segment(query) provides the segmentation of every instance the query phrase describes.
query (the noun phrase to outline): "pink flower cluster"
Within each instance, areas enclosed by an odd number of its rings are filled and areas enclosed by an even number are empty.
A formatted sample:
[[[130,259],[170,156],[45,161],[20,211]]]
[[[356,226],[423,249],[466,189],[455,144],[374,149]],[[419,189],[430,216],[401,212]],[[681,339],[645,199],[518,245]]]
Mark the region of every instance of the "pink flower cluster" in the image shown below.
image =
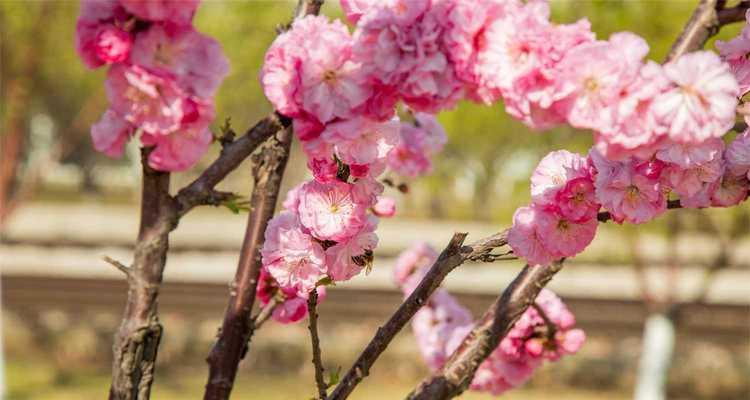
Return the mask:
[[[563,150],[553,152],[544,157],[533,173],[531,179],[532,204],[516,211],[508,237],[508,242],[515,254],[526,259],[528,263],[545,265],[555,260],[576,255],[585,249],[593,239],[597,228],[597,215],[600,207],[607,211],[615,222],[638,224],[648,222],[666,211],[668,196],[676,195],[684,208],[727,207],[738,204],[747,198],[750,187],[749,177],[750,165],[750,131],[737,136],[726,149],[722,139],[710,139],[698,144],[673,144],[656,152],[649,160],[632,157],[618,161],[609,160],[595,149],[591,150],[587,158]]]
[[[526,258],[529,263],[546,265],[555,260],[580,253],[594,238],[598,224],[596,219],[598,211],[601,206],[595,195],[594,171],[589,160],[579,155],[563,150],[550,153],[543,158],[533,173],[531,179],[532,203],[528,206],[519,208],[514,214],[512,227],[508,234],[508,242],[517,256]]]
[[[192,18],[198,5],[198,0],[165,0],[153,1],[131,0],[82,0],[76,33],[76,48],[85,65],[91,69],[110,64],[106,86],[110,107],[91,129],[94,148],[112,157],[122,156],[124,143],[139,132],[142,145],[155,147],[149,158],[150,167],[160,170],[173,171],[186,169],[195,164],[207,149],[213,137],[207,126],[214,118],[214,94],[229,70],[228,61],[216,41],[196,31],[192,25]]]
[[[470,386],[471,390],[484,391],[496,395],[525,383],[544,360],[555,361],[564,355],[577,353],[585,340],[584,331],[575,328],[575,318],[560,299],[551,291],[543,289],[538,296],[533,307],[529,307],[494,351],[479,367]],[[428,366],[434,371],[440,369],[475,325],[470,312],[444,289],[438,288],[424,307],[417,312],[412,322],[412,326],[420,351]],[[427,245],[420,243],[405,251],[399,258],[394,269],[395,280],[407,296],[415,288],[426,271],[437,258],[437,253]]]

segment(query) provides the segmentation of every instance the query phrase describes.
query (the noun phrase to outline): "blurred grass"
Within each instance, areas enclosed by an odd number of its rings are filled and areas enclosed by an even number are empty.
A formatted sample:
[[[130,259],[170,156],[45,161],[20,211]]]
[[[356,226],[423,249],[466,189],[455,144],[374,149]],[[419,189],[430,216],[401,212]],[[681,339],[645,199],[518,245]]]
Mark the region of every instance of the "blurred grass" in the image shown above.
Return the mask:
[[[57,380],[55,370],[50,366],[24,362],[14,362],[7,365],[7,380],[10,385],[8,400],[73,400],[103,398],[109,385],[109,375],[92,371],[77,374],[64,381]],[[232,396],[232,400],[274,400],[309,399],[314,393],[314,384],[311,377],[280,375],[258,375],[242,374],[238,377]],[[160,375],[152,391],[152,398],[162,400],[172,400],[197,398],[202,395],[206,371],[193,371],[170,376],[166,378]],[[395,383],[384,380],[374,382],[368,378],[368,384],[360,386],[351,397],[353,400],[400,399],[413,388],[414,384]],[[589,390],[564,389],[559,391],[555,390],[554,398],[561,400],[589,400],[602,399],[602,393]],[[534,400],[551,399],[550,393],[542,389],[519,389],[504,394],[503,398],[514,400]],[[468,392],[460,398],[468,400],[493,399],[490,395]],[[629,398],[625,393],[607,393],[605,398],[613,400],[623,400]]]

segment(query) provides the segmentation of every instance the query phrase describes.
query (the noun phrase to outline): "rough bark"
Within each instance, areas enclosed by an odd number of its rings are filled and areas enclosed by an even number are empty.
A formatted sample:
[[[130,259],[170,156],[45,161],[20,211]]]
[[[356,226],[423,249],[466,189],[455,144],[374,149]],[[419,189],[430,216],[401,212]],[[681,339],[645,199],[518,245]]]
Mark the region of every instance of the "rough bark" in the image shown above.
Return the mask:
[[[283,130],[291,124],[289,120],[273,114],[259,122],[239,139],[225,146],[221,154],[200,177],[173,197],[169,193],[169,173],[157,171],[149,167],[147,160],[151,149],[142,149],[143,178],[140,227],[132,265],[128,267],[121,264],[117,268],[126,273],[129,289],[121,324],[114,338],[112,380],[109,399],[125,400],[148,399],[153,378],[156,355],[162,331],[157,312],[157,300],[168,249],[168,234],[176,228],[180,218],[195,206],[208,204],[219,205],[229,194],[215,191],[214,187],[256,149],[258,145],[279,130]]]
[[[209,375],[204,396],[205,399],[228,399],[232,389],[239,363],[246,353],[254,322],[251,317],[261,265],[261,250],[268,221],[273,217],[283,175],[288,159],[292,136],[291,129],[282,129],[268,144],[257,157],[254,173],[255,184],[251,198],[251,210],[248,216],[248,222],[235,277],[231,284],[230,298],[221,329],[207,359],[209,366]]]
[[[307,302],[308,310],[308,328],[310,333],[312,356],[312,361],[315,371],[315,380],[318,392],[318,398],[321,400],[325,400],[327,396],[327,386],[324,377],[324,369],[322,361],[321,351],[317,325],[318,316],[317,311],[317,305],[318,299],[317,288],[316,290],[311,291]]]
[[[124,314],[118,331],[115,336],[112,383],[110,390],[110,399],[149,399],[158,346],[163,332],[157,316],[157,302],[158,290],[161,283],[168,247],[168,233],[176,226],[177,220],[174,201],[169,194],[170,173],[157,171],[148,166],[147,159],[151,149],[143,149],[142,154],[143,176],[140,227],[135,248],[133,264],[127,271],[129,289]]]

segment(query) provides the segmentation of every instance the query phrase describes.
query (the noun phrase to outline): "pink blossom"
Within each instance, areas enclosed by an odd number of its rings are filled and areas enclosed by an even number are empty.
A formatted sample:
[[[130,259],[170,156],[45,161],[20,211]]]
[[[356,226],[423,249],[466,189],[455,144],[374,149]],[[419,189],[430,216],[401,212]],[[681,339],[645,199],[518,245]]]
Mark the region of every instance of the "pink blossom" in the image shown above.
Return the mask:
[[[654,101],[654,111],[658,121],[668,127],[668,134],[673,141],[682,143],[701,142],[710,138],[723,136],[734,124],[739,90],[738,85],[727,64],[723,63],[714,53],[702,51],[687,54],[664,65],[664,71],[667,77],[673,84],[673,88],[658,96]]]
[[[209,98],[213,96],[221,82],[229,72],[229,64],[222,51],[220,44],[215,40],[198,32],[191,26],[180,26],[172,24],[154,24],[146,32],[140,33],[132,51],[132,62],[153,70],[157,69],[174,75],[178,84],[192,94],[205,98]]]
[[[184,125],[182,126],[186,129],[166,135],[152,135],[144,132],[141,137],[141,141],[144,146],[157,146],[149,155],[149,165],[155,169],[165,171],[183,171],[195,165],[206,152],[213,139],[213,135],[205,126],[201,127],[191,127]]]
[[[547,241],[538,228],[539,220],[544,217],[540,214],[548,214],[536,207],[520,207],[515,212],[513,218],[513,224],[508,233],[508,245],[512,248],[515,255],[526,259],[527,263],[531,265],[547,265],[559,258],[558,254],[548,249],[546,245]],[[545,216],[549,218],[550,214]]]
[[[589,218],[581,222],[575,222],[549,209],[542,209],[537,212],[535,220],[536,230],[538,237],[541,238],[543,246],[557,258],[570,257],[582,252],[591,242],[595,235],[598,224],[598,221],[594,218]]]
[[[294,187],[288,191],[284,201],[283,200],[282,206],[284,210],[289,211],[296,214],[299,204],[299,193],[301,189],[305,182],[302,182]]]
[[[371,207],[375,205],[378,199],[384,190],[384,185],[371,177],[358,178],[352,188],[352,199],[357,203],[367,207]]]
[[[447,140],[447,136],[443,128],[434,116],[422,113],[415,113],[416,126],[408,123],[402,123],[400,127],[400,143],[389,153],[387,162],[389,167],[396,172],[404,176],[415,177],[431,172],[432,164],[429,156],[441,151]]]
[[[557,98],[572,96],[568,118],[569,123],[575,127],[601,130],[613,125],[612,108],[616,106],[623,90],[638,77],[642,60],[648,52],[648,46],[643,39],[629,32],[620,32],[612,35],[608,41],[599,41],[582,44],[570,50],[558,65],[559,75],[557,81]]]
[[[658,180],[643,172],[638,172],[638,163],[635,159],[622,162],[605,160],[598,152],[591,150],[590,155],[597,172],[595,180],[595,187],[597,199],[610,213],[614,221],[619,222],[626,221],[630,223],[637,224],[649,221],[662,213],[666,210],[666,198]]]
[[[654,98],[669,87],[669,83],[660,65],[649,60],[640,70],[638,76],[621,90],[619,98],[611,109],[612,124],[598,127],[595,137],[597,150],[607,158],[611,160],[623,160],[633,156],[645,159],[651,157],[655,151],[662,147],[667,140],[666,128],[657,122],[652,107]]]
[[[346,120],[329,124],[321,135],[324,140],[334,145],[336,155],[346,164],[370,164],[380,159],[384,159],[390,151],[399,141],[399,122],[394,120],[383,122],[374,121],[367,118],[360,117]]]
[[[330,158],[310,158],[307,164],[313,175],[316,180],[322,183],[326,183],[331,182],[337,179],[338,167],[337,162]]]
[[[271,276],[276,280],[282,289],[295,290],[299,296],[306,298],[308,293],[326,273],[324,251],[320,244],[311,236],[304,232],[297,215],[291,212],[284,211],[269,221],[265,234],[265,241],[261,252],[263,265]]]
[[[201,0],[119,0],[124,7],[131,13],[144,20],[151,21],[161,21],[172,22],[183,25],[190,24],[194,14]]]
[[[276,281],[265,269],[261,269],[260,275],[258,279],[257,294],[262,305],[265,306],[275,297],[281,301],[272,312],[272,318],[276,321],[283,324],[292,323],[300,320],[307,315],[307,299],[299,296],[295,289],[284,288],[280,288]],[[316,289],[318,295],[317,302],[319,305],[325,298],[327,293],[325,286],[318,286]]]
[[[453,107],[461,95],[462,85],[455,75],[452,65],[442,50],[440,40],[442,36],[443,27],[437,12],[426,11],[421,14],[416,13],[422,9],[418,5],[427,1],[415,2],[403,1],[406,13],[399,13],[400,8],[383,7],[376,12],[368,14],[360,20],[355,35],[355,58],[364,65],[379,84],[396,86],[401,97],[410,107],[420,111],[435,112]]]
[[[111,157],[121,157],[124,151],[124,144],[134,132],[134,127],[118,115],[112,110],[107,110],[98,122],[92,125],[91,130],[91,135],[95,149]]]
[[[394,265],[394,280],[397,285],[401,286],[405,285],[407,281],[416,271],[429,268],[437,259],[438,253],[428,244],[424,242],[417,242],[399,255]]]
[[[364,205],[355,201],[352,191],[353,185],[338,181],[323,183],[315,181],[309,181],[301,188],[299,194],[300,201],[298,209],[301,223],[317,239],[324,240],[345,241],[358,232],[366,222],[365,213],[370,204]]]
[[[352,39],[346,27],[339,21],[330,22],[324,16],[308,16],[294,22],[291,29],[278,37],[268,50],[261,74],[261,81],[266,95],[278,110],[289,117],[296,117],[303,110],[323,124],[337,118],[351,118],[356,108],[364,104],[372,92],[367,83],[367,78],[360,64],[352,60]]]
[[[548,153],[538,164],[531,176],[531,195],[534,202],[540,204],[549,204],[553,203],[558,192],[564,188],[569,181],[578,178],[585,178],[589,177],[589,169],[587,159],[577,154],[569,152],[566,150],[559,150]]]
[[[750,188],[750,183],[746,176],[739,176],[727,171],[722,175],[721,180],[713,184],[716,186],[711,196],[711,205],[715,207],[728,207],[736,205],[747,199]]]
[[[750,54],[750,29],[747,23],[738,36],[726,42],[717,40],[715,44],[723,60],[727,62],[739,85],[741,95],[746,94],[750,89],[750,61],[748,61],[747,55]],[[750,14],[746,13],[746,19],[750,18]]]
[[[378,238],[374,231],[377,227],[378,219],[371,216],[359,232],[346,241],[340,242],[326,250],[326,256],[328,268],[328,275],[335,281],[343,281],[348,280],[357,275],[364,268],[370,268],[372,264],[372,252],[378,243]]]
[[[662,182],[680,196],[693,196],[701,190],[705,184],[714,182],[721,178],[724,168],[721,158],[720,152],[715,158],[706,162],[687,168],[683,168],[677,165],[668,166],[663,173]]]
[[[688,168],[703,164],[713,160],[721,158],[724,148],[724,144],[722,140],[717,138],[713,138],[703,142],[694,144],[688,143],[681,144],[679,143],[673,144],[657,152],[656,158],[665,162],[671,163],[683,168]]]
[[[180,129],[183,119],[189,112],[189,97],[177,83],[169,76],[154,73],[138,66],[127,67],[122,65],[115,65],[110,69],[106,83],[107,95],[115,112],[122,116],[125,120],[151,134],[167,134],[175,132]]]
[[[425,361],[432,371],[440,369],[452,352],[448,350],[449,343],[458,341],[453,337],[458,332],[465,334],[473,324],[470,312],[458,303],[455,298],[442,289],[437,289],[430,298],[427,304],[414,315],[412,322],[412,327],[419,348]]]
[[[584,222],[596,218],[598,211],[601,206],[596,199],[593,181],[590,177],[579,177],[568,181],[564,188],[558,191],[555,196],[554,204],[562,217],[572,222]]]
[[[391,197],[386,197],[384,196],[379,198],[372,208],[373,213],[379,217],[389,218],[395,215],[396,209],[396,201]]]
[[[486,51],[488,45],[487,28],[494,22],[505,15],[507,9],[514,9],[518,7],[515,1],[483,0],[444,0],[440,5],[445,8],[445,31],[443,39],[447,54],[449,59],[454,65],[457,77],[467,85],[467,96],[474,100],[490,104],[496,101],[500,96],[499,90],[490,83],[485,75],[481,73],[477,59],[479,55]]]
[[[128,60],[133,41],[131,32],[132,24],[127,24],[130,16],[117,0],[81,0],[80,14],[77,21],[75,39],[77,52],[86,66],[93,69],[106,64],[111,64]]]
[[[746,175],[750,179],[750,129],[746,129],[743,133],[737,135],[737,136],[728,146],[725,153],[725,157],[727,162],[727,166],[730,171],[736,175]]]

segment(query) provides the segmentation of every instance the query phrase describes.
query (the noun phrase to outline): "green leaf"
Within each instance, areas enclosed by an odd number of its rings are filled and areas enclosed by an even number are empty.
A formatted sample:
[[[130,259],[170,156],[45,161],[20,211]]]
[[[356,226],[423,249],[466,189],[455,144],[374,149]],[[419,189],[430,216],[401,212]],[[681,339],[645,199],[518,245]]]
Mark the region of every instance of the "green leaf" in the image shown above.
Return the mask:
[[[337,384],[340,380],[340,375],[342,367],[338,366],[335,371],[329,371],[329,376],[327,384],[327,388],[330,388]]]

